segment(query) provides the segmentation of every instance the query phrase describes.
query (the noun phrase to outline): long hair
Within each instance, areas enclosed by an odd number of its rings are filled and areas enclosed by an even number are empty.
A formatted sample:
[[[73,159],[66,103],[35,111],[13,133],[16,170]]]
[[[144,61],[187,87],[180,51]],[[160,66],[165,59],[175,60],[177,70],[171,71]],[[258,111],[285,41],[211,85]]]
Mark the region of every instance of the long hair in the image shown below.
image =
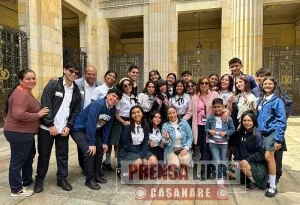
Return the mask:
[[[7,94],[7,96],[5,100],[5,108],[4,113],[5,117],[4,115],[5,118],[8,112],[9,106],[9,99],[12,94],[16,88],[20,85],[20,80],[23,80],[26,74],[31,72],[35,74],[35,72],[33,70],[29,69],[21,69],[23,70],[19,71],[18,78],[19,79],[16,85],[10,90],[9,91]]]
[[[167,75],[167,79],[171,74],[175,79],[176,82],[176,74],[174,73],[170,73]],[[172,87],[174,84],[173,82]]]
[[[149,85],[149,84],[153,84],[154,86],[154,91],[153,96],[155,96],[155,90],[156,92],[155,86],[155,82],[151,81],[148,81],[146,84],[144,90],[143,88],[143,93],[148,94],[149,94],[147,89]]]
[[[154,73],[158,75],[159,76],[157,80],[161,79],[161,76],[158,70],[153,69],[153,71],[152,69],[149,73],[149,78],[148,78],[150,82],[151,80],[151,73]]]
[[[252,111],[247,111],[243,113],[241,117],[241,122],[239,130],[240,134],[241,135],[245,135],[243,134],[247,131],[246,130],[243,124],[243,120],[245,116],[246,116],[250,117],[253,123],[253,127],[250,133],[251,134],[252,134],[250,138],[249,138],[251,142],[253,141],[256,133],[256,130],[258,123],[256,114]]]
[[[241,91],[236,87],[237,81],[237,79],[240,79],[244,81],[244,92],[251,92],[251,89],[249,80],[246,75],[238,75],[240,76],[236,77],[235,83],[234,87],[235,85],[235,95],[237,95],[241,93],[243,91]]]
[[[115,71],[109,70],[105,73],[104,78],[105,80],[105,78],[108,74],[113,73],[115,74],[115,80],[114,84],[117,80],[117,73]]]
[[[143,110],[141,106],[137,105],[133,106],[130,110],[129,116],[130,120],[130,128],[131,132],[135,133],[135,122],[132,118],[132,113],[133,109],[140,109],[140,110],[142,113],[141,126],[144,131],[145,131],[146,126],[146,122]]]
[[[129,79],[126,79],[122,80],[122,81],[118,83],[116,87],[123,93],[124,93],[124,87],[123,87],[125,82],[127,82],[125,81],[129,82],[132,87],[131,96],[133,94],[134,88],[132,81]]]
[[[150,121],[150,133],[153,133],[153,122],[152,121],[156,114],[159,114],[161,118],[161,115],[159,111],[155,111],[150,113],[150,119],[149,117]],[[162,118],[161,121],[159,125],[158,126],[158,127],[161,132],[162,126]]]
[[[216,76],[218,80],[217,86],[219,86],[220,80],[218,74],[211,74],[208,76],[209,80],[212,76]],[[210,84],[209,82],[209,87],[212,88]]]
[[[223,78],[228,77],[229,81],[228,91],[231,92],[233,92],[234,81],[232,76],[228,74],[226,74],[222,76],[219,82],[218,90],[220,91],[221,89],[221,82]]]
[[[186,87],[184,85],[184,81],[182,80],[178,80],[174,82],[176,83],[173,84],[173,93],[171,97],[174,97],[178,94],[176,90],[177,85],[180,83],[183,85],[183,90],[182,94],[186,93]]]

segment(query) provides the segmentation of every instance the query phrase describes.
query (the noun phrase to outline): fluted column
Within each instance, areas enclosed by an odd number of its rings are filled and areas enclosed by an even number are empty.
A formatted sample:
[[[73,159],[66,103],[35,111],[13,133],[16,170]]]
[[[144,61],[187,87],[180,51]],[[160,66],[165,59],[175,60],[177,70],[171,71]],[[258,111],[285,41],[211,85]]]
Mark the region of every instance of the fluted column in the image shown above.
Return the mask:
[[[177,47],[178,25],[178,19],[176,11],[176,6],[172,4],[170,0],[149,0],[149,13],[144,16],[144,35],[145,69],[145,77],[150,69],[157,69],[161,73],[162,77],[166,77],[167,73],[177,71]]]
[[[232,48],[231,53],[231,57],[237,57],[241,59],[243,63],[243,72],[250,74],[254,74],[256,70],[262,66],[262,48],[263,44],[262,40],[263,30],[263,0],[231,0],[231,46]]]

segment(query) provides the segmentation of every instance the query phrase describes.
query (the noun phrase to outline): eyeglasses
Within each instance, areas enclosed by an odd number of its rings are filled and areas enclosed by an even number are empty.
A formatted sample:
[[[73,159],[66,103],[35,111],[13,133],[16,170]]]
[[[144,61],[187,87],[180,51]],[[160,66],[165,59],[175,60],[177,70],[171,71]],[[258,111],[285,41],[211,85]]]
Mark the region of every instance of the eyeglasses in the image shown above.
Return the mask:
[[[133,86],[130,84],[124,84],[123,87],[125,88]]]
[[[206,82],[202,82],[199,84],[204,85],[208,85],[210,83]]]
[[[193,84],[185,86],[188,88],[192,88],[196,86]]]
[[[68,69],[69,73],[74,74],[78,76],[80,72],[78,71],[76,71],[72,69]]]

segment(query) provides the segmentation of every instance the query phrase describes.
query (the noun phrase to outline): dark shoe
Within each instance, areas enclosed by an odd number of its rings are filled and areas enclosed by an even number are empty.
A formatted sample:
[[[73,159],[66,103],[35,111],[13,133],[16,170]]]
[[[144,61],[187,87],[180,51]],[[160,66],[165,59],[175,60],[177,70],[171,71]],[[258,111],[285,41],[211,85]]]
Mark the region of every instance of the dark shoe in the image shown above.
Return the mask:
[[[117,175],[120,180],[121,178],[121,169],[117,169]]]
[[[43,181],[41,180],[36,180],[34,187],[34,192],[37,193],[41,193],[43,190]]]
[[[89,180],[91,181],[86,181],[85,184],[86,186],[93,190],[99,190],[101,188],[100,185],[99,185],[93,180]]]
[[[271,187],[268,189],[273,189],[274,191],[274,193],[267,191],[265,194],[265,196],[270,198],[274,197],[277,193],[277,188],[273,188]]]
[[[111,164],[112,163],[106,164],[104,161],[102,164],[103,171],[104,170],[108,172],[112,172],[113,170]]]
[[[63,190],[67,191],[71,191],[72,190],[72,186],[65,180],[61,180],[57,182],[57,186],[61,187]]]
[[[84,176],[88,175],[87,174],[85,170],[82,170],[82,175]]]
[[[95,178],[95,182],[98,183],[103,184],[107,183],[107,181],[104,177],[100,176],[96,176]]]
[[[259,188],[257,184],[252,182],[250,182],[250,183],[246,185],[246,191],[248,191],[255,190]]]

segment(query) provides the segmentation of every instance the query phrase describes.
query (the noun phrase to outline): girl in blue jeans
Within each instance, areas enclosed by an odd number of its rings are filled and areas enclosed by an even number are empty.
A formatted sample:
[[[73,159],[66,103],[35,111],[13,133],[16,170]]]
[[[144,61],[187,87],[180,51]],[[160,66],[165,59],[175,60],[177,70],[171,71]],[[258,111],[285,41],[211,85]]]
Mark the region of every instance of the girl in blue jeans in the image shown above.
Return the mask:
[[[227,122],[223,122],[221,119],[222,115],[222,112],[224,108],[223,101],[221,98],[216,98],[212,101],[212,105],[213,113],[208,117],[207,122],[205,127],[205,131],[207,134],[209,138],[209,145],[210,151],[212,155],[212,159],[215,165],[219,164],[219,165],[215,167],[217,168],[218,178],[217,183],[219,184],[224,184],[223,173],[226,173],[226,166],[222,164],[221,163],[227,160],[227,156],[226,155],[228,147],[228,142],[229,136],[230,136],[235,132],[235,128],[233,122],[233,120],[229,117]]]

